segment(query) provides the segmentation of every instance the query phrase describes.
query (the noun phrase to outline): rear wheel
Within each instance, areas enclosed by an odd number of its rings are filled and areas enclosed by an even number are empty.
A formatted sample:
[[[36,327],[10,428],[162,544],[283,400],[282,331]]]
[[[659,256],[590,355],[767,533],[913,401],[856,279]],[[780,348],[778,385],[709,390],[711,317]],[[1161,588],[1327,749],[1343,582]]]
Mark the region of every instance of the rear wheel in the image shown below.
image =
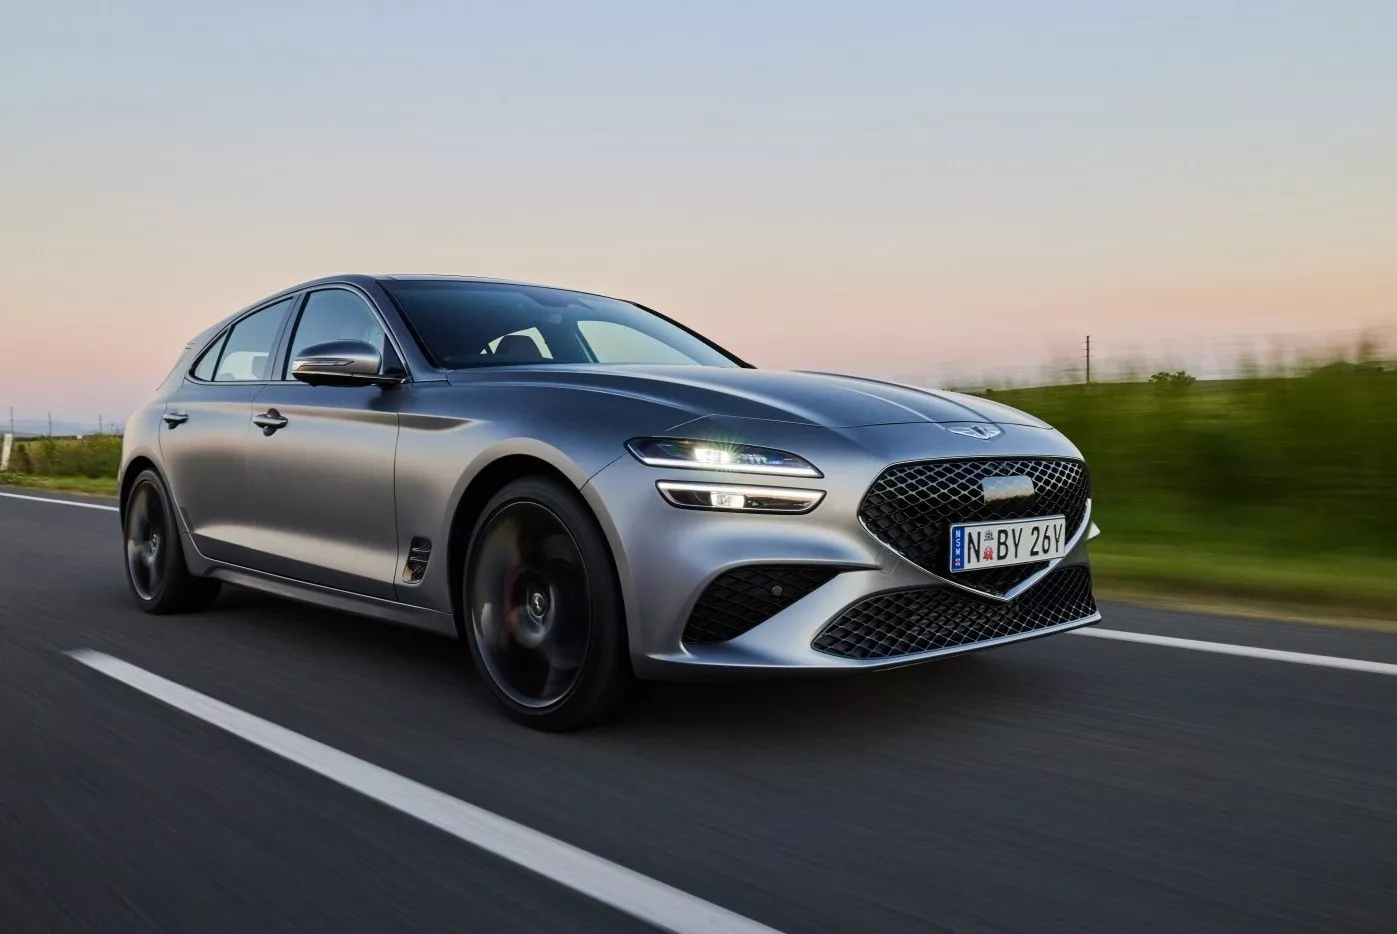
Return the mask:
[[[624,622],[610,551],[592,516],[573,492],[549,480],[532,478],[513,482],[497,493],[486,506],[472,536],[462,580],[467,635],[476,667],[500,703],[515,719],[540,729],[562,731],[596,723],[618,714],[630,694],[633,682],[627,655]]]
[[[221,582],[194,577],[187,569],[171,500],[162,480],[154,470],[146,469],[138,475],[127,497],[123,510],[123,532],[127,581],[137,605],[146,612],[164,614],[200,608],[211,603],[218,593]]]

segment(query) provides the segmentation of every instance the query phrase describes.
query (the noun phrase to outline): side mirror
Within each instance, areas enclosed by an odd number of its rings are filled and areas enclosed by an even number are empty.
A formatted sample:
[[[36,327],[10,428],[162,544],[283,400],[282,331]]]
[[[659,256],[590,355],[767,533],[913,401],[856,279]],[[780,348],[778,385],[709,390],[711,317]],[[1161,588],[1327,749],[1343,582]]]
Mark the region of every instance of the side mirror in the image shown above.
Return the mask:
[[[356,340],[336,340],[308,346],[292,362],[291,375],[296,379],[311,385],[354,386],[367,385],[396,385],[406,381],[402,375],[382,373],[383,362],[380,352],[370,344]]]

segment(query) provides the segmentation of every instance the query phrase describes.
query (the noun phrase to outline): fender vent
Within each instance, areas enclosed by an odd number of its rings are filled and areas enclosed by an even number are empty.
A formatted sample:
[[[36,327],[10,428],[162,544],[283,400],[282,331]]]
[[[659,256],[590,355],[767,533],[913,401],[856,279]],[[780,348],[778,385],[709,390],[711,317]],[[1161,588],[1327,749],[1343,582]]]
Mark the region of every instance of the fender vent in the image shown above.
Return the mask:
[[[411,541],[407,561],[402,573],[402,582],[414,584],[420,582],[425,573],[429,562],[431,551],[431,541],[424,538],[414,537]]]

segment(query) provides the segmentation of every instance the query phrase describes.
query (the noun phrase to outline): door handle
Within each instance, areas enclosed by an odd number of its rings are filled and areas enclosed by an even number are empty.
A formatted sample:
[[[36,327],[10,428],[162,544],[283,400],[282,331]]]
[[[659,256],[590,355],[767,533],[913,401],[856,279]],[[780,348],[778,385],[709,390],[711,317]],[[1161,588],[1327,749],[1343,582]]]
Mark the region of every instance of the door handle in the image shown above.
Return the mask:
[[[172,429],[188,421],[189,415],[183,412],[165,412],[162,417],[163,421]]]
[[[288,419],[283,416],[273,407],[265,413],[252,417],[253,424],[263,429],[263,434],[267,437],[288,424]]]

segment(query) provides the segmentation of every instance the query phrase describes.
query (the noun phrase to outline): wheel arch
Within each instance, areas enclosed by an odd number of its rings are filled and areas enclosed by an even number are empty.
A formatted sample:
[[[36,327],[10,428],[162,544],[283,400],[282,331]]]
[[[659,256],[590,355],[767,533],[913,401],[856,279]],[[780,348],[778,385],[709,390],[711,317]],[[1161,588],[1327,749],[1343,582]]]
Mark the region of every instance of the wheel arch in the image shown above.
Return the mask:
[[[533,477],[548,479],[575,493],[580,504],[596,525],[609,552],[612,581],[618,595],[618,604],[623,615],[622,632],[628,647],[630,642],[628,601],[620,580],[618,559],[612,534],[589,497],[585,496],[577,483],[555,464],[531,453],[510,453],[497,458],[480,469],[469,481],[458,500],[452,515],[447,541],[447,554],[451,611],[460,637],[465,640],[465,608],[462,604],[462,590],[465,561],[472,533],[490,499],[508,484],[516,480]]]
[[[123,468],[119,490],[118,503],[120,514],[124,516],[128,497],[136,479],[147,469],[154,471],[164,481],[163,475],[154,460],[143,454],[139,454],[131,458]],[[169,481],[165,481],[167,490]]]

